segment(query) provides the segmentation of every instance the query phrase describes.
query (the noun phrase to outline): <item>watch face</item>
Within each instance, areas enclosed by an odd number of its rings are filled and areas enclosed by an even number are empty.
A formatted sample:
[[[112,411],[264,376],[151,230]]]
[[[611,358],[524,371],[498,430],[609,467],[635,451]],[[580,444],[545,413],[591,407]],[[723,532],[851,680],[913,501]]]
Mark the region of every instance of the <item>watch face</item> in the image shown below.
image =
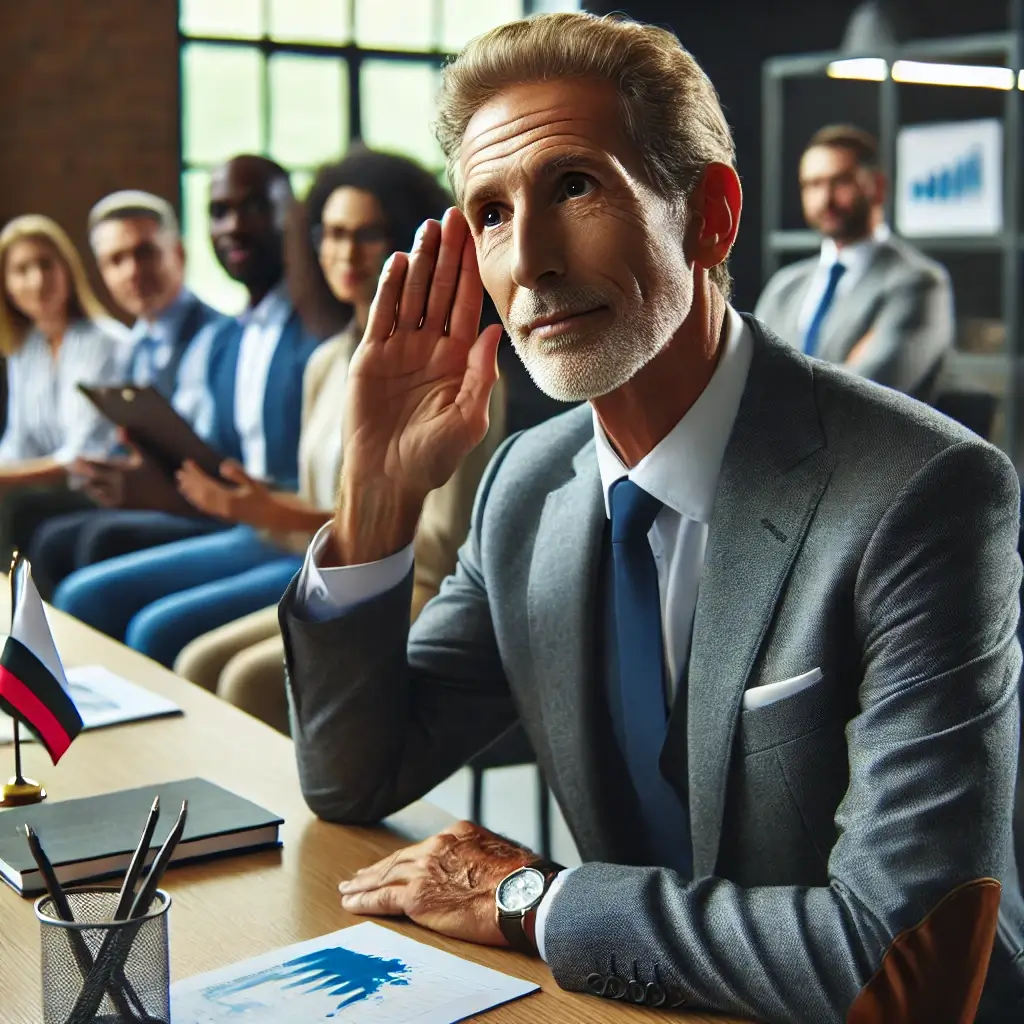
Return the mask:
[[[505,878],[500,884],[496,893],[499,909],[508,912],[517,912],[529,908],[540,899],[543,894],[545,885],[545,877],[538,869],[528,867],[517,870]]]

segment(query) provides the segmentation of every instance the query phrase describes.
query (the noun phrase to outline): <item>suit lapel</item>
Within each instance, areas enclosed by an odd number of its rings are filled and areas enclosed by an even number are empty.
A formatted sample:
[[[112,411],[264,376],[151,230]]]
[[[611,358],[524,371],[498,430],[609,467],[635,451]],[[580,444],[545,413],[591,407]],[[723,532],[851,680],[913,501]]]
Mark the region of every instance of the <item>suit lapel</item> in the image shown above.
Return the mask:
[[[561,487],[549,493],[542,512],[530,568],[528,602],[532,657],[559,790],[576,825],[578,846],[591,852],[609,849],[608,833],[602,822],[587,811],[603,806],[593,744],[596,693],[594,668],[597,618],[596,597],[602,536],[606,519],[603,496],[593,441],[589,442],[574,459],[575,475]]]
[[[814,280],[814,274],[818,267],[818,259],[808,260],[808,264],[805,270],[799,277],[787,297],[782,321],[788,334],[776,332],[781,339],[790,343],[799,352],[804,351],[804,332],[800,330],[800,313],[807,299],[807,294],[811,289],[811,284]]]
[[[869,329],[875,304],[884,287],[884,280],[890,264],[891,248],[879,243],[863,276],[850,291],[840,295],[836,300],[824,324],[819,352],[820,358],[833,363],[844,363],[853,347]]]
[[[802,352],[804,338],[799,326],[800,313],[806,300],[818,263],[817,259],[807,261],[808,265],[804,270],[779,297],[779,311],[778,328],[773,323],[773,328],[780,338]]]
[[[686,699],[677,700],[672,712],[663,760],[664,773],[684,792],[688,781],[695,877],[713,873],[719,847],[729,767],[742,695],[786,578],[832,470],[832,458],[825,446],[815,401],[811,365],[772,338],[764,338],[756,322],[749,320],[756,341],[746,388],[726,451],[717,488],[695,616]]]

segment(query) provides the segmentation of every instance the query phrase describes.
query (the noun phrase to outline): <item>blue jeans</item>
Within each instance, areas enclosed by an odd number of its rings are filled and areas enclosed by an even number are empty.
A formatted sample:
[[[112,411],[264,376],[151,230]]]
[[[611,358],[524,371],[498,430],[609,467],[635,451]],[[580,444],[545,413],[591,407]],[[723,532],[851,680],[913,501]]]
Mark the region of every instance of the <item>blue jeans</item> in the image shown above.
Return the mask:
[[[278,601],[303,560],[265,541],[251,528],[242,526],[208,536],[189,539],[114,558],[74,572],[57,589],[53,603],[58,608],[169,667],[186,643],[205,632]]]

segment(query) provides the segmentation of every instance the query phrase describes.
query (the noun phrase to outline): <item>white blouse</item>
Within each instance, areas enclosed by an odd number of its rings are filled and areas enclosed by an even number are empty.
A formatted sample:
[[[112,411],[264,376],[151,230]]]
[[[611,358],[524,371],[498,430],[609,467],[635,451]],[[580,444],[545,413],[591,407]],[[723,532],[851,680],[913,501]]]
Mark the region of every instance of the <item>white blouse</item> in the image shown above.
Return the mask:
[[[65,466],[81,455],[102,456],[108,453],[114,443],[115,429],[78,390],[77,383],[107,385],[121,383],[125,378],[131,352],[131,344],[123,327],[115,321],[94,322],[88,319],[81,319],[69,325],[55,359],[45,336],[34,328],[16,352],[7,357],[8,397],[7,425],[0,443],[0,465],[49,456]]]

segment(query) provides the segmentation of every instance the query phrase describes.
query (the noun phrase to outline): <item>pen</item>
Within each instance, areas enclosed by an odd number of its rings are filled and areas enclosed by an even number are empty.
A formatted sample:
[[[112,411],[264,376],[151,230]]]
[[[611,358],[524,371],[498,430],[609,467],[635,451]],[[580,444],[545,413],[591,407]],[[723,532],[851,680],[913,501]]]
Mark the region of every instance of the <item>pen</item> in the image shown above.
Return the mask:
[[[118,900],[113,916],[113,921],[121,921],[127,918],[134,896],[135,887],[145,863],[145,859],[159,818],[159,796],[155,796],[143,832],[128,868],[119,893]]]

